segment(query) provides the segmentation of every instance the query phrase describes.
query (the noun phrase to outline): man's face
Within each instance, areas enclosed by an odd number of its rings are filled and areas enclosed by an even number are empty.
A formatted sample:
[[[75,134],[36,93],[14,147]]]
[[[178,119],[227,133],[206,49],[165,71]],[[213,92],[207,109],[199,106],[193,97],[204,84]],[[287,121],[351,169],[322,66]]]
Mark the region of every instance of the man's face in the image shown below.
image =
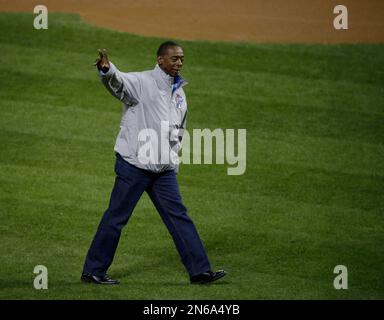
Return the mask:
[[[180,73],[183,64],[184,58],[184,56],[182,48],[177,46],[168,47],[168,48],[163,56],[159,56],[157,59],[159,65],[163,71],[170,75],[174,77]]]

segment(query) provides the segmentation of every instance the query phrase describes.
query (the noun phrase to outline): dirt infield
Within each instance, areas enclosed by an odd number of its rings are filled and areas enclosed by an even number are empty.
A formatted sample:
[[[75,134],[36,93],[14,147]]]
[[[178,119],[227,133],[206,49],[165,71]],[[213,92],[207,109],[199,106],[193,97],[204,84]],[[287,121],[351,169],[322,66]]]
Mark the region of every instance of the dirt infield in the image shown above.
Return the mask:
[[[35,5],[42,4],[46,5],[49,12],[77,12],[88,22],[105,27],[140,35],[195,40],[199,39],[208,40],[242,41],[259,42],[302,42],[328,43],[357,42],[384,42],[384,0],[376,0],[249,0],[142,0],[131,1],[113,0],[106,1],[96,0],[47,0],[43,1],[21,0],[0,0],[0,11],[21,11],[32,12]],[[333,26],[333,20],[335,16],[332,9],[339,4],[344,4],[348,9],[348,30],[335,30]]]

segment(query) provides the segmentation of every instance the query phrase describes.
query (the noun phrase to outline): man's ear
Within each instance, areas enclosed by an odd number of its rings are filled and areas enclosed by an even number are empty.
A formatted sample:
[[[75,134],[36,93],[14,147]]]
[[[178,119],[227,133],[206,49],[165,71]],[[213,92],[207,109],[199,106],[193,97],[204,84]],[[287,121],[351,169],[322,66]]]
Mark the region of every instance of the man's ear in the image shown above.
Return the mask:
[[[162,65],[163,61],[163,57],[162,56],[158,56],[157,58],[157,62],[159,66]]]

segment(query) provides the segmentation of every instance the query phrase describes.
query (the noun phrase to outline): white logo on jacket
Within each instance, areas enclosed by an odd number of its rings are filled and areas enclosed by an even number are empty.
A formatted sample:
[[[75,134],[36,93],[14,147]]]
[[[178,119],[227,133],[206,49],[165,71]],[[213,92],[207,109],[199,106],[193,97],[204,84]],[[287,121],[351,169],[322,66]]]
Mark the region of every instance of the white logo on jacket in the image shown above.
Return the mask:
[[[181,109],[183,104],[184,100],[182,96],[180,94],[176,93],[175,99],[176,105],[177,108]]]

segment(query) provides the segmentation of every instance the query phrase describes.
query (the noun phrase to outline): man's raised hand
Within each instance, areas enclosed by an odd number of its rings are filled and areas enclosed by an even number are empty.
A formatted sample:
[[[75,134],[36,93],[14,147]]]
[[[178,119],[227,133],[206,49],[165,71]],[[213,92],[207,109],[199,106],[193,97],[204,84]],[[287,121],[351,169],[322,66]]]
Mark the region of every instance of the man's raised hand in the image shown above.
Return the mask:
[[[108,55],[106,49],[98,49],[99,57],[100,58],[97,58],[94,64],[98,69],[104,71],[102,72],[106,72],[108,71],[110,66],[109,64]]]

